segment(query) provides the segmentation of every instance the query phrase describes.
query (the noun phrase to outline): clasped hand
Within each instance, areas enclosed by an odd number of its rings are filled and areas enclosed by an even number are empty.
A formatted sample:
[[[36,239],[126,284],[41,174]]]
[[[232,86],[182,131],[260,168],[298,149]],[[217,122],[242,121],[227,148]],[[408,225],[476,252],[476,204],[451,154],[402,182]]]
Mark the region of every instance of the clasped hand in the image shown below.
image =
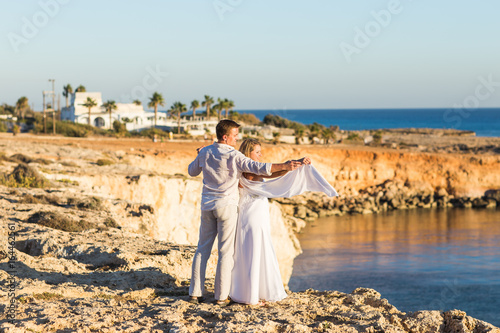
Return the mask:
[[[292,171],[297,169],[298,168],[303,165],[307,165],[311,164],[311,159],[308,157],[303,157],[303,158],[296,160],[289,160],[286,162],[285,163],[288,167],[288,171]]]
[[[311,159],[308,157],[304,157],[302,158],[294,161],[300,162],[303,165],[307,165],[311,164]]]

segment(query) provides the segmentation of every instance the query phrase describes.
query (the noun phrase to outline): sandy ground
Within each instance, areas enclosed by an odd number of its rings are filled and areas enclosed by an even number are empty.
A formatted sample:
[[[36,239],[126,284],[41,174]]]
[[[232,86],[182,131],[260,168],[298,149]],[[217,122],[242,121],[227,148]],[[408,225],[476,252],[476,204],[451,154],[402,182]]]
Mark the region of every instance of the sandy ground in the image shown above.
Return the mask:
[[[110,138],[104,137],[72,138],[59,136],[43,135],[35,135],[22,133],[16,136],[14,140],[28,143],[33,142],[73,146],[92,149],[117,151],[134,149],[135,150],[154,153],[179,152],[187,152],[191,153],[201,146],[210,144],[211,142],[200,139],[196,140],[177,140],[161,142],[153,142],[152,140],[143,138]],[[436,148],[449,148],[450,152],[455,152],[451,149],[456,145],[465,145],[471,149],[481,147],[500,148],[500,138],[488,137],[464,136],[446,136],[434,134],[427,134],[423,135],[415,134],[403,134],[397,133],[384,134],[384,142],[389,143],[403,144],[396,149],[400,150],[408,150],[412,151],[412,145],[425,146],[431,149]],[[389,151],[395,149],[388,147],[380,147],[366,146],[362,143],[358,144],[310,145],[299,145],[279,144],[279,146],[284,146],[301,147],[313,150],[328,148],[365,150],[374,151]],[[0,133],[0,140],[13,138],[12,134],[8,133]],[[271,144],[264,144],[264,146],[276,146]],[[495,152],[500,153],[500,150]]]

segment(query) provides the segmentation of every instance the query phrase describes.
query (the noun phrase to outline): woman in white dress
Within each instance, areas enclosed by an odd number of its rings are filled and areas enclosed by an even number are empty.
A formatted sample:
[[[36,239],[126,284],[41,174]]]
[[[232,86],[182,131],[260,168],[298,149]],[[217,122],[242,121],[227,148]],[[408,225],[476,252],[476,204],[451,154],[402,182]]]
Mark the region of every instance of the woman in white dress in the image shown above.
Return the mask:
[[[233,301],[246,304],[264,304],[260,301],[278,301],[284,299],[287,295],[283,286],[278,264],[271,238],[270,219],[268,197],[288,197],[300,194],[306,191],[321,191],[331,196],[338,195],[333,188],[311,165],[308,165],[286,175],[286,171],[275,173],[268,177],[244,173],[240,181],[239,215],[236,236],[234,260],[230,296]],[[258,162],[262,156],[260,142],[254,139],[245,139],[240,147],[240,152]],[[310,164],[309,157],[299,160],[304,164]],[[275,178],[266,181],[262,178]]]

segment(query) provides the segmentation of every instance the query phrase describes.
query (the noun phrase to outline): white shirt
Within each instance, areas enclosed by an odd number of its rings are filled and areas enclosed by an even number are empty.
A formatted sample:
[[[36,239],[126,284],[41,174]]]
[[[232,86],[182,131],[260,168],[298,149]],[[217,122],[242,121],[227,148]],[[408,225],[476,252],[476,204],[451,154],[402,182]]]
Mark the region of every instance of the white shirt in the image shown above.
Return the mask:
[[[190,163],[188,170],[189,176],[196,176],[203,172],[203,186],[201,206],[201,210],[212,210],[230,205],[238,205],[239,196],[238,187],[239,180],[243,172],[261,175],[271,175],[271,163],[262,163],[254,161],[232,147],[226,144],[215,143],[202,149],[194,161]]]

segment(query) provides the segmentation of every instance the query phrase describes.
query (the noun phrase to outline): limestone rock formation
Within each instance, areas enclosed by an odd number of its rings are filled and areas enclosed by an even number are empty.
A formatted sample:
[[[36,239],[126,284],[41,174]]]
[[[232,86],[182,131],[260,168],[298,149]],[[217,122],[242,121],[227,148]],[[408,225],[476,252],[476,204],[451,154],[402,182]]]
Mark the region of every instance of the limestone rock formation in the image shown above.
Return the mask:
[[[200,179],[185,178],[185,168],[196,152],[152,151],[141,148],[129,151],[128,143],[117,142],[124,150],[96,148],[94,139],[76,140],[65,144],[41,140],[27,145],[18,138],[0,144],[6,155],[21,154],[30,157],[3,158],[0,162],[0,172],[8,174],[21,162],[27,163],[51,182],[48,188],[10,188],[0,185],[0,216],[5,223],[0,224],[0,239],[6,240],[9,224],[15,225],[16,234],[12,250],[4,240],[0,246],[0,332],[50,331],[105,332],[128,331],[159,332],[384,332],[499,332],[498,328],[470,317],[460,310],[405,313],[394,307],[375,290],[359,288],[350,293],[309,291],[290,294],[285,300],[260,307],[235,304],[223,309],[211,304],[216,255],[212,256],[208,269],[208,300],[196,306],[187,302],[188,282],[199,222]],[[284,147],[270,147],[266,154],[272,161],[281,161],[293,156],[310,155],[317,167],[344,196],[337,203],[312,194],[271,204],[273,238],[285,283],[291,274],[293,259],[301,250],[295,235],[307,222],[325,214],[357,211],[362,213],[390,207],[449,204],[482,206],[497,203],[500,180],[498,157],[485,154],[479,159],[466,154],[445,156],[404,152],[337,149],[333,150]],[[62,217],[59,226],[77,224],[84,227],[82,231],[68,232],[37,224],[40,211]],[[12,278],[16,279],[16,317],[11,324],[6,316],[7,305],[12,299],[6,291]],[[115,163],[101,167],[96,161],[104,158]],[[8,251],[13,251],[15,260],[9,262]],[[461,192],[471,197],[457,199]]]

